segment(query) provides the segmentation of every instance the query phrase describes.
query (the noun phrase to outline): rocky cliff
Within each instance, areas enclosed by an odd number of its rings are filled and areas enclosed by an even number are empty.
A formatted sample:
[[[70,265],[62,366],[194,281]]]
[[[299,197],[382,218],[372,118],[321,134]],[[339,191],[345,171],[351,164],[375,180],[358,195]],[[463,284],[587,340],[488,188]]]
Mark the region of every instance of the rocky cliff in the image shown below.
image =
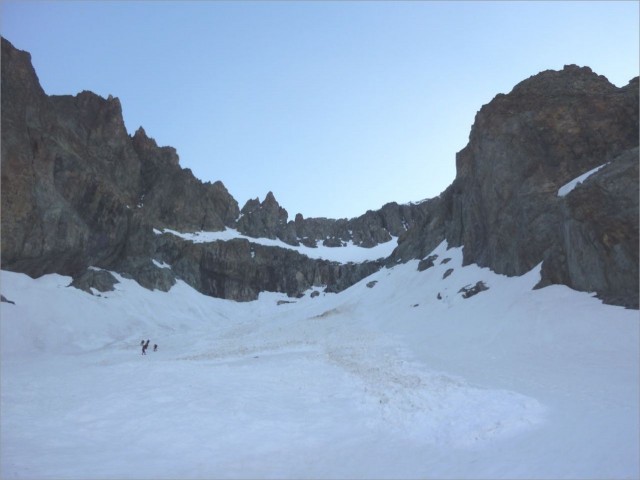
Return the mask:
[[[456,157],[457,179],[438,197],[419,204],[400,205],[392,203],[353,219],[304,218],[298,213],[292,221],[270,191],[263,201],[251,200],[241,209],[222,183],[203,183],[181,166],[175,148],[161,147],[140,128],[131,136],[125,130],[119,99],[83,92],[75,96],[47,96],[40,86],[29,56],[2,39],[2,268],[37,276],[54,272],[72,276],[78,288],[111,288],[110,270],[134,278],[145,287],[167,290],[179,277],[206,294],[238,300],[252,300],[263,290],[284,292],[295,297],[314,285],[338,292],[382,267],[382,262],[344,264],[312,259],[289,249],[265,246],[247,239],[194,243],[167,232],[164,228],[182,232],[236,230],[247,237],[277,239],[289,245],[341,247],[349,243],[368,248],[400,236],[397,249],[385,264],[423,258],[443,240],[464,248],[465,263],[478,263],[508,275],[520,275],[542,262],[542,286],[557,283],[596,293],[607,302],[638,308],[638,80],[621,89],[586,68],[569,66],[560,71],[545,71],[522,82],[507,95],[499,95],[477,113],[468,144]],[[559,196],[561,186],[601,164],[605,166],[567,194]]]
[[[400,205],[394,202],[385,205],[378,211],[369,211],[358,217],[350,219],[304,218],[299,212],[293,221],[289,220],[287,211],[279,205],[272,192],[269,192],[262,203],[258,198],[248,201],[243,208],[237,223],[238,230],[242,233],[255,238],[264,238],[279,239],[290,245],[341,247],[351,242],[355,245],[367,248],[390,241],[394,237],[398,237],[423,218],[422,209],[416,204]]]
[[[621,89],[585,67],[567,66],[561,71],[545,71],[520,83],[507,95],[498,95],[477,113],[468,144],[456,157],[457,174],[453,184],[439,197],[430,201],[425,220],[401,238],[396,257],[404,260],[424,256],[442,240],[447,239],[450,245],[463,246],[465,263],[476,263],[507,275],[520,275],[543,262],[541,287],[558,282],[579,290],[596,292],[604,301],[638,308],[638,78]],[[605,166],[565,196],[559,195],[560,188],[573,179],[601,165]]]
[[[376,262],[359,265],[340,264],[316,260],[289,251],[250,256],[249,241],[221,242],[194,246],[176,237],[170,241],[163,235],[154,234],[154,229],[170,229],[182,232],[218,231],[233,227],[253,237],[281,238],[291,244],[297,244],[297,232],[271,193],[262,204],[247,203],[241,216],[237,203],[221,182],[203,183],[180,165],[176,150],[170,147],[160,147],[140,127],[132,137],[126,133],[119,99],[111,97],[104,99],[90,92],[83,92],[75,96],[47,96],[41,87],[27,52],[17,50],[2,38],[2,268],[26,273],[35,277],[48,273],[58,273],[73,276],[75,285],[88,290],[113,283],[95,272],[95,268],[114,271],[133,278],[146,287],[166,290],[180,277],[204,293],[239,300],[254,300],[260,291],[271,290],[296,295],[314,285],[325,285],[330,291],[343,289],[379,268]],[[158,267],[156,259],[168,259],[177,265],[171,271]],[[327,230],[307,227],[317,239],[325,238]],[[305,242],[316,245],[310,236]],[[262,253],[263,247],[251,247]]]
[[[90,92],[83,92],[75,96],[46,96],[40,86],[27,53],[18,51],[3,39],[2,51],[2,258],[4,267],[20,269],[35,276],[52,271],[71,274],[88,265],[110,265],[121,255],[131,233],[143,223],[172,228],[220,229],[233,224],[238,214],[238,205],[221,183],[203,184],[188,171],[180,169],[174,148],[160,148],[140,130],[131,138],[125,130],[119,101],[115,98],[104,99]]]

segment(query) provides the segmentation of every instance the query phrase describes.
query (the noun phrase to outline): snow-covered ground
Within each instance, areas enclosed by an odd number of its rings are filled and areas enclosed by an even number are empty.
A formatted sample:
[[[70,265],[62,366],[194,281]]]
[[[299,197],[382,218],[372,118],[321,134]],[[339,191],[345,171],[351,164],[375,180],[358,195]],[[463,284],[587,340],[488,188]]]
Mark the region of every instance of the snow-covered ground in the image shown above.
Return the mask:
[[[168,293],[147,290],[121,277],[115,291],[96,297],[67,286],[71,279],[53,274],[34,280],[22,274],[2,272],[1,292],[15,304],[1,303],[1,478],[154,478],[636,478],[640,475],[639,404],[639,312],[604,305],[590,295],[559,286],[532,291],[539,278],[539,267],[521,277],[508,278],[474,266],[461,267],[462,252],[442,244],[434,267],[418,273],[416,261],[382,270],[341,293],[291,299],[278,294],[262,294],[256,302],[238,303],[203,296],[179,281]],[[459,290],[482,280],[490,289],[465,300]],[[160,347],[141,356],[140,341],[147,338]]]

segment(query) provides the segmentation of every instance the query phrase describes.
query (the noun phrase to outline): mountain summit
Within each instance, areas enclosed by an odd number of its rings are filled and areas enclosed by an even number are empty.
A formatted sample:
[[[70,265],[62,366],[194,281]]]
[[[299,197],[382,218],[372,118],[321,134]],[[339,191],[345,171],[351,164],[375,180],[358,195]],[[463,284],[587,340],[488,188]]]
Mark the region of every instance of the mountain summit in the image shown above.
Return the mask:
[[[464,264],[476,263],[507,275],[521,275],[542,262],[542,286],[559,282],[578,290],[596,292],[604,301],[638,308],[638,77],[620,89],[589,69],[570,65],[560,71],[544,71],[520,83],[507,95],[498,95],[477,113],[467,146],[456,155],[457,176],[451,186],[438,198],[429,202],[427,222],[407,232],[396,255],[403,260],[424,256],[445,238],[453,245],[464,246]],[[562,189],[566,184],[599,167],[603,167],[572,189]]]
[[[353,219],[305,219],[299,213],[292,221],[270,191],[264,200],[250,200],[242,209],[221,182],[203,183],[180,166],[176,149],[160,146],[140,127],[131,137],[125,130],[119,99],[82,92],[75,96],[47,96],[41,87],[28,55],[2,39],[2,269],[38,276],[54,272],[74,277],[74,285],[89,291],[111,288],[114,271],[148,288],[168,290],[178,277],[207,295],[239,300],[254,300],[261,291],[283,292],[296,297],[315,285],[338,292],[387,265],[423,258],[445,239],[453,246],[464,246],[464,264],[476,263],[507,275],[522,275],[542,262],[541,287],[555,283],[598,294],[603,301],[638,309],[638,78],[620,89],[586,67],[567,66],[561,71],[544,71],[520,83],[507,95],[499,94],[477,113],[467,146],[456,155],[457,176],[451,186],[436,198],[418,204],[400,205],[392,203]],[[357,263],[307,255],[303,249],[373,249],[385,243],[398,248],[385,259],[368,258]],[[226,232],[228,237],[198,242],[185,233]]]

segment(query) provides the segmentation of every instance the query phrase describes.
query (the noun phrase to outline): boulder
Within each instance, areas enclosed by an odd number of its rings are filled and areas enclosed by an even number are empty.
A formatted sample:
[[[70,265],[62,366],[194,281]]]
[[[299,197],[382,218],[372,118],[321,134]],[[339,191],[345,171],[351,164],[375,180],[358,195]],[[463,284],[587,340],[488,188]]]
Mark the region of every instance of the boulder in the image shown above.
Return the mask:
[[[100,292],[114,291],[114,285],[120,282],[108,271],[93,268],[89,268],[83,273],[75,277],[69,286],[77,288],[87,292],[93,295],[93,290]]]
[[[457,293],[461,293],[463,298],[466,299],[476,295],[481,292],[488,290],[489,288],[483,281],[479,281],[473,286],[468,285],[461,288]]]

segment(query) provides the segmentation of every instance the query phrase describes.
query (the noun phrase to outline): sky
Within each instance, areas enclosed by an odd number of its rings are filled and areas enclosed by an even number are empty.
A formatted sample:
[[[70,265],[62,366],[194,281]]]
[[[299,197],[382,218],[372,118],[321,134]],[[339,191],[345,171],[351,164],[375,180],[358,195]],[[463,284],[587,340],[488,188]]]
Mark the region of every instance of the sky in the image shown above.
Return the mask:
[[[510,2],[362,1],[106,2],[18,1],[4,0],[0,4],[0,32],[19,49],[28,51],[45,92],[51,95],[76,94],[84,90],[120,98],[126,128],[131,135],[141,126],[160,144],[176,147],[182,165],[203,181],[222,181],[241,206],[272,191],[291,221],[297,212],[307,217],[352,218],[391,202],[405,203],[435,197],[455,178],[455,154],[466,145],[476,112],[498,93],[508,93],[517,83],[541,71],[573,64],[588,66],[620,87],[639,74],[639,1]]]

